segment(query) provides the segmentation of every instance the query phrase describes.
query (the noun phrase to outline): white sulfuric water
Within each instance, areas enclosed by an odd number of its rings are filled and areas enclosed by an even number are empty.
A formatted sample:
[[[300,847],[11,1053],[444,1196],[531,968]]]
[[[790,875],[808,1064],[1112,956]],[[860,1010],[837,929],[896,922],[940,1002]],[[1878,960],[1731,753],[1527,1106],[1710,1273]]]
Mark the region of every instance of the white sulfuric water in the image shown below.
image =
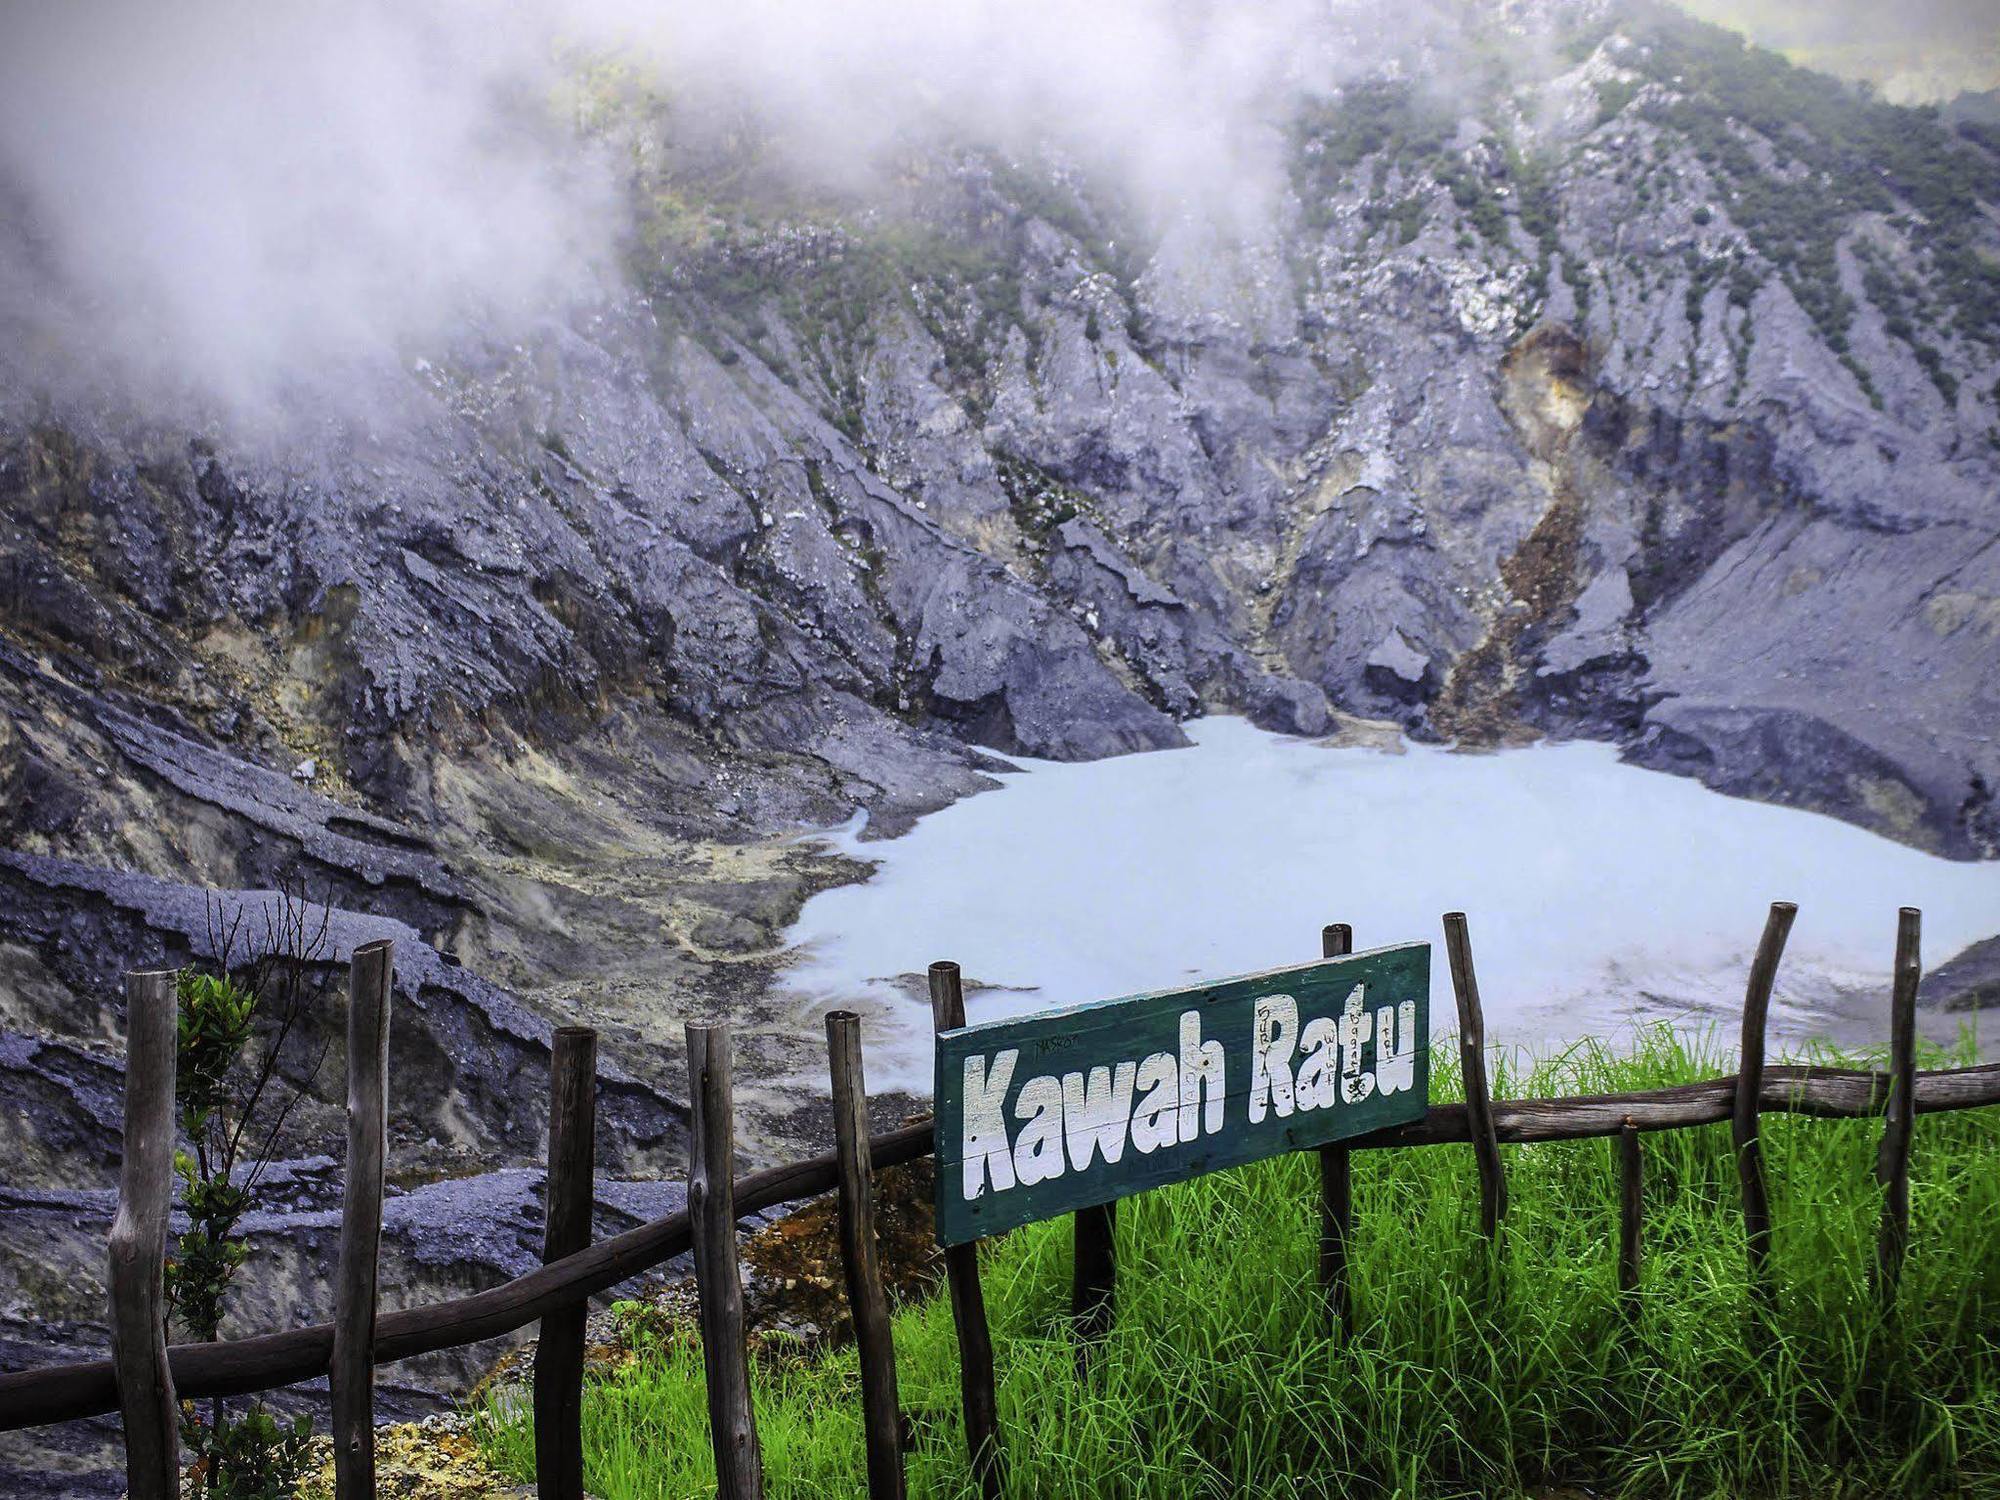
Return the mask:
[[[848,853],[878,862],[871,880],[814,896],[789,935],[798,957],[784,984],[804,1030],[811,1012],[842,1005],[863,1012],[870,1088],[930,1092],[929,1016],[920,976],[932,958],[963,965],[972,1020],[1179,985],[1316,958],[1321,924],[1349,921],[1362,948],[1422,938],[1433,940],[1433,1031],[1455,1026],[1439,918],[1448,909],[1466,910],[1491,1040],[1536,1048],[1587,1035],[1616,1035],[1636,1020],[1719,1021],[1730,1045],[1748,965],[1772,899],[1800,904],[1773,1006],[1773,1038],[1795,1043],[1817,1035],[1862,1045],[1883,1036],[1898,906],[1923,908],[1925,959],[1933,966],[2000,928],[2000,863],[1961,864],[1915,851],[1825,816],[1724,797],[1692,781],[1621,764],[1613,747],[1576,742],[1474,756],[1414,745],[1399,752],[1319,746],[1220,717],[1188,725],[1194,747],[1076,765],[1029,761],[998,790],[955,803],[893,841],[861,843],[859,822],[825,836]]]

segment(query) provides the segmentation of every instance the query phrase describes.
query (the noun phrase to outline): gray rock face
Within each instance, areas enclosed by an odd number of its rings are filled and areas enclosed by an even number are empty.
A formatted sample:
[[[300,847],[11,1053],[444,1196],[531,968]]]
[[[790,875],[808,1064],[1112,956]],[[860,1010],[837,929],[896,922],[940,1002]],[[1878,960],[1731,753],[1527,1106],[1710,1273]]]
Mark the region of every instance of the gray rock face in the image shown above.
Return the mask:
[[[932,733],[1009,753],[1084,758],[1181,743],[1175,719],[1220,709],[1312,734],[1335,706],[1450,738],[1607,733],[1725,788],[1771,796],[1796,749],[1819,767],[1792,795],[1959,857],[1995,851],[1995,456],[1995,329],[1939,313],[1936,376],[1891,332],[1884,267],[1934,251],[1890,212],[1831,220],[1834,287],[1807,280],[1766,223],[1734,220],[1744,167],[1716,158],[1690,101],[1656,80],[1672,37],[1637,40],[1608,20],[1569,73],[1532,80],[1548,106],[1533,124],[1486,98],[1446,136],[1427,137],[1421,97],[1368,83],[1301,133],[1297,190],[1267,246],[1232,247],[1170,229],[1142,265],[1106,257],[1103,210],[1069,183],[1060,215],[975,159],[956,164],[913,211],[940,258],[831,226],[794,256],[738,241],[663,264],[521,345],[467,343],[439,361],[373,371],[368,406],[399,421],[324,420],[258,439],[187,435],[51,405],[18,368],[0,389],[8,628],[61,702],[114,684],[185,718],[139,751],[145,770],[238,816],[371,801],[427,828],[427,756],[462,739],[589,736],[613,708],[664,718],[698,758]],[[30,743],[10,757],[48,848],[71,850],[91,799]],[[2000,167],[1914,115],[1977,195]],[[87,712],[122,750],[145,715],[110,704]],[[381,852],[365,871],[422,884],[416,851]],[[379,837],[360,809],[336,815],[314,839]],[[945,246],[1005,272],[1004,296],[943,258]],[[1787,182],[1784,151],[1739,121],[1765,171]],[[1351,115],[1375,121],[1377,151],[1354,144]],[[1838,328],[1819,299],[1851,304]]]
[[[1951,1011],[1972,1011],[2000,1007],[2000,936],[1973,944],[1956,957],[1924,974],[1919,994],[1920,1004]]]
[[[386,938],[396,942],[393,1071],[399,1083],[391,1120],[405,1138],[445,1140],[480,1157],[531,1152],[547,1125],[519,1102],[546,1095],[551,1026],[507,993],[443,957],[401,921],[338,910],[307,913],[308,926],[325,937],[315,963],[338,972],[361,944]],[[113,993],[122,967],[170,967],[217,959],[217,924],[244,912],[253,931],[278,898],[275,892],[231,892],[219,909],[211,893],[152,878],[0,850],[0,878],[10,897],[0,908],[0,931],[11,944],[51,956],[50,977],[77,995]],[[675,1097],[611,1064],[599,1068],[599,1155],[607,1169],[671,1165],[680,1159],[686,1108]],[[95,1061],[104,1072],[72,1095],[99,1127],[113,1126],[91,1154],[115,1162],[117,1108],[104,1082],[117,1077],[118,1053],[101,1043],[71,1047],[12,1034],[6,1039],[20,1059],[11,1076],[44,1080],[66,1060],[80,1072]],[[310,1105],[299,1118],[300,1133],[333,1128],[338,1089],[331,1079],[320,1087],[326,1119],[315,1123]],[[23,1107],[19,1112],[27,1138],[38,1141],[44,1115]],[[305,1021],[320,1027],[339,1022],[338,1006],[330,1006]],[[81,1134],[85,1118],[75,1115],[62,1128],[67,1135]],[[54,1156],[57,1143],[44,1141],[42,1155]]]
[[[737,1014],[746,1079],[817,1077],[813,1020],[759,1009],[799,902],[861,869],[791,840],[865,810],[880,833],[986,785],[1000,755],[1085,758],[1180,745],[1187,717],[1222,711],[1309,736],[1346,713],[1465,743],[1589,735],[1725,790],[1818,808],[1956,858],[2000,855],[2000,272],[2000,161],[1929,117],[1890,112],[1658,14],[1590,3],[1503,8],[1563,33],[1505,86],[1439,103],[1406,81],[1359,79],[1294,123],[1291,191],[1259,238],[1224,244],[1202,226],[1129,224],[1072,172],[966,154],[931,162],[907,201],[870,214],[717,193],[696,236],[650,223],[625,277],[517,340],[470,328],[453,348],[351,374],[351,398],[271,431],[153,420],[47,389],[17,350],[0,363],[0,1066],[0,1180],[13,1195],[103,1192],[115,1165],[120,968],[202,952],[204,887],[254,893],[301,880],[337,911],[338,945],[393,930],[410,994],[397,1057],[399,1148],[416,1175],[533,1170],[550,1021],[587,1020],[605,1034],[607,1165],[634,1178],[677,1169],[679,1025],[692,1014]],[[45,1270],[97,1254],[70,1209],[6,1208],[8,1255]],[[702,190],[656,119],[635,118],[635,203]],[[810,1115],[781,1087],[747,1103],[748,1155],[795,1154]],[[34,1329],[32,1276],[14,1274],[11,1362],[95,1318],[86,1296]],[[300,1123],[299,1159],[324,1149],[330,1104]],[[516,1202],[521,1178],[495,1176],[454,1192]],[[412,1287],[451,1284],[413,1249]]]

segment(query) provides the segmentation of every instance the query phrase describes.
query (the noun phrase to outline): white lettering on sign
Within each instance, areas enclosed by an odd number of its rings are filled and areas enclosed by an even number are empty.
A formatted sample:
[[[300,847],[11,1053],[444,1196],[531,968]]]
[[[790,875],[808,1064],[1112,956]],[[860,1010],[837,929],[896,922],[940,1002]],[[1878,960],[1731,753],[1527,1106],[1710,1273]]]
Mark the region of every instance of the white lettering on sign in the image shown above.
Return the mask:
[[[1377,1066],[1375,1076],[1377,1088],[1383,1096],[1405,1091],[1414,1086],[1417,1026],[1415,1001],[1405,1000],[1395,1009],[1393,1034],[1396,1040],[1392,1043],[1392,1010],[1387,1006],[1376,1009],[1375,1024]]]
[[[1261,998],[1255,1005],[1251,1084],[1246,1113],[1250,1123],[1333,1107],[1336,1103],[1359,1104],[1373,1095],[1403,1092],[1414,1086],[1416,1055],[1416,1002],[1406,1000],[1396,1007],[1367,1008],[1364,987],[1358,985],[1348,994],[1339,1017],[1317,1017],[1298,1029],[1296,1000],[1284,994]],[[1365,1054],[1372,1041],[1376,1061],[1372,1071],[1363,1068]],[[1294,1074],[1290,1065],[1295,1051],[1303,1056]]]
[[[1176,1144],[1178,1139],[1179,1065],[1173,1054],[1164,1051],[1151,1054],[1139,1064],[1137,1084],[1145,1090],[1132,1117],[1131,1132],[1133,1145],[1142,1155]]]
[[[1180,1102],[1178,1124],[1179,1142],[1185,1144],[1195,1141],[1200,1133],[1213,1134],[1222,1128],[1224,1116],[1224,1048],[1220,1040],[1201,1041],[1199,1011],[1185,1011],[1180,1018]]]
[[[1318,1017],[1306,1024],[1301,1035],[1301,1045],[1306,1054],[1295,1081],[1297,1106],[1302,1113],[1329,1107],[1334,1103],[1339,1029],[1336,1021],[1329,1017]]]
[[[1179,1016],[1179,1052],[1158,1051],[1144,1057],[1026,1079],[1009,1109],[1006,1103],[1020,1058],[1018,1047],[964,1059],[962,1184],[966,1200],[1041,1182],[1121,1160],[1128,1144],[1141,1155],[1199,1140],[1222,1130],[1225,1117],[1225,1049],[1220,1039],[1203,1039],[1201,1011],[1188,1009]],[[1414,1087],[1418,1030],[1415,1000],[1370,1009],[1363,985],[1353,987],[1337,1016],[1313,1017],[1301,1027],[1298,1000],[1287,993],[1260,997],[1253,1007],[1247,1118],[1254,1124],[1403,1092]]]
[[[1025,1122],[1016,1140],[1014,1159],[1014,1175],[1021,1184],[1028,1185],[1059,1176],[1064,1172],[1062,1141],[1062,1089],[1058,1079],[1047,1074],[1030,1079],[1023,1087],[1014,1109],[1015,1116]]]
[[[1361,1072],[1362,1050],[1372,1037],[1373,1023],[1364,1006],[1363,988],[1357,985],[1347,997],[1339,1025],[1341,1066],[1341,1098],[1350,1105],[1366,1099],[1376,1086],[1374,1076]]]
[[[1252,1123],[1262,1121],[1270,1111],[1282,1118],[1292,1115],[1294,1104],[1294,1083],[1291,1062],[1298,1039],[1297,1001],[1290,995],[1278,994],[1257,999],[1253,1012],[1252,1078],[1247,1114]]]
[[[1078,1072],[1064,1074],[1062,1081],[1064,1131],[1070,1166],[1077,1171],[1088,1167],[1094,1154],[1101,1152],[1106,1164],[1116,1164],[1122,1157],[1132,1116],[1132,1095],[1137,1063],[1123,1060],[1114,1068],[1103,1066],[1090,1067],[1088,1075]]]
[[[1003,1114],[1005,1096],[1018,1060],[1018,1049],[1008,1049],[997,1055],[990,1069],[983,1054],[968,1056],[964,1061],[963,1195],[969,1201],[984,1193],[989,1172],[994,1192],[1013,1188],[1015,1179]]]

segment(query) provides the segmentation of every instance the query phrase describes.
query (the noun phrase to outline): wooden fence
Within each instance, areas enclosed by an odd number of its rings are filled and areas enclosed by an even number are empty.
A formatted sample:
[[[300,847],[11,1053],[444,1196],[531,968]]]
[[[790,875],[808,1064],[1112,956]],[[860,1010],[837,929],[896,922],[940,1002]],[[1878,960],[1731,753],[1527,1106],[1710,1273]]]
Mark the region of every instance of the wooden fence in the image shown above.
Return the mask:
[[[533,1375],[538,1493],[567,1500],[581,1497],[583,1325],[589,1297],[693,1250],[719,1489],[725,1497],[760,1497],[764,1478],[751,1408],[736,1222],[757,1211],[837,1189],[846,1281],[859,1348],[870,1497],[903,1496],[906,1439],[873,1220],[873,1174],[932,1153],[930,1123],[869,1135],[858,1017],[842,1011],[827,1016],[835,1152],[739,1177],[734,1174],[729,1029],[713,1024],[687,1027],[693,1121],[687,1210],[592,1244],[595,1033],[574,1027],[556,1032],[552,1064],[544,1265],[529,1274],[470,1296],[378,1315],[376,1277],[386,1136],[387,1044],[394,953],[385,941],[355,951],[350,972],[347,1176],[333,1323],[218,1343],[166,1346],[161,1294],[172,1180],[175,996],[170,972],[128,975],[125,1152],[109,1251],[112,1357],[0,1375],[0,1431],[121,1412],[132,1500],[177,1497],[177,1401],[265,1391],[326,1375],[331,1388],[337,1493],[345,1500],[374,1495],[373,1368],[542,1324]],[[1618,1280],[1628,1292],[1637,1287],[1642,1227],[1643,1133],[1729,1122],[1737,1154],[1752,1294],[1764,1308],[1775,1299],[1768,1264],[1772,1224],[1758,1129],[1762,1113],[1885,1118],[1875,1173],[1884,1197],[1872,1284],[1885,1305],[1893,1302],[1908,1246],[1908,1167],[1915,1115],[2000,1103],[2000,1064],[1919,1073],[1914,1066],[1920,913],[1906,907],[1898,920],[1887,1071],[1765,1065],[1765,1030],[1773,982],[1796,908],[1774,904],[1747,983],[1738,1074],[1649,1092],[1527,1100],[1491,1098],[1479,991],[1464,914],[1444,917],[1465,1076],[1465,1103],[1433,1106],[1421,1120],[1319,1149],[1320,1269],[1331,1331],[1350,1330],[1351,1157],[1354,1151],[1458,1143],[1472,1146],[1483,1234],[1497,1237],[1507,1209],[1501,1143],[1613,1138],[1620,1168]],[[970,1464],[985,1497],[1004,1489],[994,1363],[974,1244],[945,1250],[945,1274],[960,1345],[962,1395]],[[1073,1301],[1080,1361],[1110,1325],[1115,1304],[1114,1212],[1110,1206],[1076,1213]],[[929,973],[935,1027],[954,1030],[966,1019],[958,966],[938,962]],[[1352,931],[1336,924],[1321,935],[1326,957],[1352,951]]]

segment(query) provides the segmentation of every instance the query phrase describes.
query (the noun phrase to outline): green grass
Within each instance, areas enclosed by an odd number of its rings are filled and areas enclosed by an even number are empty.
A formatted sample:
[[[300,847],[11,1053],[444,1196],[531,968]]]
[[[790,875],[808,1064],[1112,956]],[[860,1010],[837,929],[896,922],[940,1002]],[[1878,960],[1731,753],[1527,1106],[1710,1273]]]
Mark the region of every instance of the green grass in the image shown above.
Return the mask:
[[[1502,1147],[1513,1201],[1497,1257],[1478,1239],[1472,1158],[1462,1145],[1356,1156],[1358,1337],[1345,1347],[1324,1338],[1315,1285],[1315,1170],[1309,1158],[1275,1159],[1120,1204],[1118,1323],[1087,1384],[1079,1385],[1067,1333],[1069,1222],[1035,1225],[987,1248],[982,1269],[995,1336],[1010,1492],[1022,1496],[1510,1496],[1568,1482],[1602,1495],[2000,1495],[2000,1108],[1920,1117],[1913,1151],[1913,1240],[1897,1328],[1877,1318],[1867,1284],[1880,1199],[1871,1174],[1880,1124],[1766,1116],[1781,1302],[1775,1341],[1761,1353],[1751,1338],[1735,1175],[1725,1125],[1646,1136],[1646,1260],[1637,1310],[1628,1320],[1615,1287],[1615,1175],[1608,1141]],[[586,1486],[604,1500],[713,1493],[699,1351],[690,1334],[585,1391]],[[863,1494],[858,1378],[850,1352],[756,1369],[755,1392],[770,1492],[785,1497]],[[913,1495],[968,1496],[951,1316],[943,1299],[902,1309],[895,1322],[902,1400],[918,1436],[908,1464]],[[1627,1056],[1588,1046],[1496,1082],[1502,1094],[1543,1095],[1655,1087],[1729,1071],[1712,1048],[1646,1032]],[[487,1408],[483,1442],[504,1469],[532,1473],[532,1439],[525,1414]],[[1453,1087],[1442,1053],[1436,1095]]]

